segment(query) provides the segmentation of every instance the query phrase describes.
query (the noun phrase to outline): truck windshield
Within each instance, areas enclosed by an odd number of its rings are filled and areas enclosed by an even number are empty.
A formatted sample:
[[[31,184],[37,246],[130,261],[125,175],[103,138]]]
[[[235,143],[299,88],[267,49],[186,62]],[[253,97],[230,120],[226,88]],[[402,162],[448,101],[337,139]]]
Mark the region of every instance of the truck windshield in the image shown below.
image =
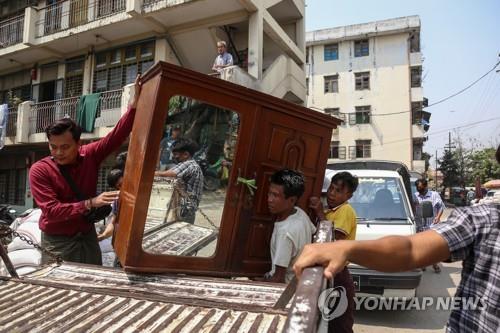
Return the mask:
[[[408,217],[408,210],[404,195],[403,188],[398,178],[392,177],[359,177],[359,185],[353,196],[349,202],[355,210],[359,221],[381,220],[394,221],[406,220]]]

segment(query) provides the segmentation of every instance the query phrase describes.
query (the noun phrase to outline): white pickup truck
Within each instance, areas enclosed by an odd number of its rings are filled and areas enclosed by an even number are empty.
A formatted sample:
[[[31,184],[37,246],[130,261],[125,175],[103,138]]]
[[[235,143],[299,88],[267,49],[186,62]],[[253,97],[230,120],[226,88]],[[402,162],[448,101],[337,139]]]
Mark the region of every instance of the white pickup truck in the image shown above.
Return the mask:
[[[412,201],[410,181],[407,167],[398,162],[380,161],[352,161],[350,162],[328,163],[323,190],[325,193],[335,172],[347,171],[358,177],[359,185],[349,202],[356,211],[357,219],[357,225],[356,240],[368,240],[375,239],[390,235],[411,235],[416,233],[415,207]],[[422,275],[421,270],[398,273],[385,273],[372,270],[350,263],[349,269],[354,281],[357,292],[385,296],[414,297]]]

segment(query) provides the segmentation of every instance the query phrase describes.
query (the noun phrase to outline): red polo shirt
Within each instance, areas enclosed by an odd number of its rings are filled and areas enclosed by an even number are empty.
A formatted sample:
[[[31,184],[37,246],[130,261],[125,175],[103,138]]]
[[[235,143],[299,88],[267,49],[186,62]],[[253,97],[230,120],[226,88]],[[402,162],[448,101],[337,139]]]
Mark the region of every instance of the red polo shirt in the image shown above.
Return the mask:
[[[87,212],[83,201],[79,201],[62,175],[55,161],[49,156],[34,163],[30,170],[29,175],[32,193],[35,200],[42,212],[39,222],[39,226],[42,231],[50,235],[61,235],[72,236],[80,232],[87,233],[95,226],[85,220],[83,214]],[[135,109],[129,108],[125,115],[121,118],[112,131],[105,137],[99,140],[80,147],[77,163],[68,167],[70,175],[83,194],[89,198],[96,196],[96,191],[99,167],[102,161],[122,144],[131,132],[135,114]]]

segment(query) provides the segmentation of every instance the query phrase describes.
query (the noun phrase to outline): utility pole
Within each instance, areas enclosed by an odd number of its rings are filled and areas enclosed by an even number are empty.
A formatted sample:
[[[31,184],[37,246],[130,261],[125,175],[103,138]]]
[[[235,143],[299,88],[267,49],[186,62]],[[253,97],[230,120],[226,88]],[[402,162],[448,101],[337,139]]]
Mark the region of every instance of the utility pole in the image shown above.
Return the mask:
[[[438,152],[436,148],[435,157],[435,172],[434,185],[434,189],[437,193],[438,189],[438,171]]]
[[[457,147],[453,145],[452,146],[451,136],[451,132],[449,132],[449,142],[446,146],[445,144],[445,149],[448,149],[451,153],[451,149],[455,149]]]

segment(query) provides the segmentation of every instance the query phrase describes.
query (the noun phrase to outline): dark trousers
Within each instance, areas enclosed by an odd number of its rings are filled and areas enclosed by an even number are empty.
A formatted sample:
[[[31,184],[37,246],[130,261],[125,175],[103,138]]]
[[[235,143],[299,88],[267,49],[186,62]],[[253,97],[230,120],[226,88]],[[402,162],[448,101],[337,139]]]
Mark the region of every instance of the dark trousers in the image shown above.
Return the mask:
[[[95,228],[92,228],[92,230],[86,234],[78,233],[74,236],[50,235],[42,232],[41,245],[46,249],[60,256],[65,261],[88,264],[102,265],[102,254],[98,242]],[[45,264],[54,259],[42,251],[42,263]]]
[[[355,289],[353,281],[351,276],[346,266],[345,268],[334,277],[334,287],[341,286],[346,289],[346,294],[348,301],[348,306],[346,310],[342,316],[333,319],[329,321],[328,330],[329,332],[340,333],[353,333],[354,316],[354,312],[355,304],[354,306]]]

